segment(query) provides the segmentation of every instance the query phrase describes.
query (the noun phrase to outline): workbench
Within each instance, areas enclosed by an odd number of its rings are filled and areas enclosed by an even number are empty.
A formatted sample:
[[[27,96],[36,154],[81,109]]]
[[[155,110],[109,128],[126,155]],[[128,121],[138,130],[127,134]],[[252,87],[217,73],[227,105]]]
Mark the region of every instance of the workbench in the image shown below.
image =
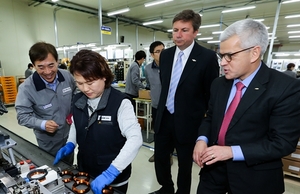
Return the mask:
[[[38,167],[41,166],[46,165],[50,168],[58,172],[62,171],[60,170],[65,170],[76,171],[76,166],[74,166],[63,161],[60,161],[57,165],[53,165],[53,163],[55,156],[54,156],[43,150],[34,144],[17,135],[6,128],[0,125],[0,131],[4,134],[8,135],[17,145],[16,145],[12,147],[14,156],[16,161],[19,162],[22,160],[26,161],[24,160],[30,159],[34,165]],[[65,183],[65,187],[66,187],[69,194],[73,193],[72,188],[73,182],[69,182],[71,183]],[[86,192],[86,194],[92,194],[94,193],[90,190],[90,191]],[[116,191],[115,190],[113,194],[121,194],[120,192]],[[5,155],[6,154],[4,149],[3,151]],[[92,180],[94,179],[90,179],[90,183]]]

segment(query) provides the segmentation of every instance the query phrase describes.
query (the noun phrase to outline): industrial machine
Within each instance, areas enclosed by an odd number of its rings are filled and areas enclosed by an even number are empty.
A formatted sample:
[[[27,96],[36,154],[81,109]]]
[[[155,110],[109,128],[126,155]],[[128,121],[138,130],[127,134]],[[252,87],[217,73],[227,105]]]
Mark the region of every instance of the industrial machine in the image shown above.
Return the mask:
[[[0,194],[66,194],[79,193],[94,194],[90,189],[90,183],[92,180],[87,173],[79,172],[76,167],[61,160],[56,166],[53,166],[54,156],[46,152],[35,145],[0,125]],[[116,191],[113,191],[111,187],[108,187],[103,190],[103,193],[118,194],[122,194]],[[6,108],[0,100],[0,115],[8,112]]]

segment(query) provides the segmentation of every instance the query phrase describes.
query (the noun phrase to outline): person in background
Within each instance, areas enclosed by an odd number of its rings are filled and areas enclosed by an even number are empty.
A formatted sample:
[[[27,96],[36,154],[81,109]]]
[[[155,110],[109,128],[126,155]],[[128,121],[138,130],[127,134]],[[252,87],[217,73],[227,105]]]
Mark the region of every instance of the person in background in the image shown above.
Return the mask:
[[[29,77],[29,76],[33,74],[33,66],[31,62],[30,64],[29,62],[28,67],[25,71],[25,79]]]
[[[152,113],[152,123],[154,127],[155,122],[156,114],[161,88],[159,65],[159,61],[160,53],[164,50],[165,46],[161,41],[155,41],[150,45],[149,52],[150,52],[153,59],[153,61],[147,65],[146,64],[145,71],[146,85],[146,89],[147,89],[151,90],[150,95],[151,99]],[[149,162],[154,162],[154,154],[149,158]],[[170,156],[171,164],[173,163],[172,154],[172,152]]]
[[[81,92],[77,93],[74,97],[72,104],[73,121],[66,146],[60,149],[57,154],[54,163],[55,164],[63,157],[73,152],[76,145],[78,144],[78,153],[77,157],[78,165],[78,170],[86,172],[94,178],[91,184],[91,188],[95,194],[102,194],[102,189],[106,186],[110,185],[122,193],[126,193],[131,172],[131,163],[136,156],[142,143],[141,129],[134,112],[132,104],[125,94],[111,87],[111,83],[113,80],[113,75],[108,65],[103,57],[96,52],[89,50],[81,50],[71,59],[70,71],[74,77],[78,88]]]
[[[63,64],[63,63],[59,65],[60,70],[61,69],[63,69],[67,70],[68,69],[66,64]]]
[[[198,33],[201,22],[201,16],[192,10],[184,10],[176,15],[173,20],[173,40],[176,46],[166,49],[161,53],[159,61],[160,63],[160,75],[162,87],[157,110],[156,122],[154,127],[155,133],[155,149],[154,154],[155,160],[154,162],[156,175],[158,182],[162,187],[158,190],[151,193],[154,194],[174,194],[174,184],[172,180],[170,159],[169,161],[170,153],[175,147],[177,153],[178,159],[177,194],[189,194],[191,185],[191,176],[193,160],[193,150],[197,136],[197,131],[199,127],[207,109],[210,90],[210,86],[213,80],[219,76],[219,67],[216,53],[201,46],[194,41]]]
[[[268,33],[265,25],[252,19],[243,19],[228,26],[220,36],[220,53],[221,65],[224,69],[225,76],[216,79],[211,85],[211,96],[207,116],[198,130],[199,137],[195,146],[193,157],[195,162],[202,168],[200,172],[200,179],[197,194],[216,194],[235,193],[250,194],[257,193],[280,194],[284,193],[284,181],[281,158],[289,154],[295,150],[300,134],[300,127],[298,122],[300,118],[300,84],[298,80],[284,75],[276,70],[268,68],[261,59],[268,46]]]
[[[297,78],[296,72],[293,71],[295,67],[295,64],[293,63],[289,63],[287,66],[287,70],[283,72],[283,73],[292,77]]]
[[[58,54],[54,46],[45,42],[37,42],[29,49],[29,57],[36,70],[33,74],[29,77],[19,86],[18,93],[16,98],[15,107],[17,114],[17,119],[19,124],[33,129],[39,147],[53,155],[55,155],[60,148],[64,146],[67,140],[70,128],[69,124],[66,121],[66,117],[71,113],[71,101],[76,88],[73,76],[67,71],[62,71],[58,70]],[[73,157],[69,156],[66,160],[73,165]]]
[[[135,55],[135,60],[130,66],[127,73],[126,80],[125,88],[125,92],[131,99],[133,105],[135,108],[135,101],[132,99],[138,97],[138,93],[139,89],[145,89],[145,87],[141,81],[140,76],[140,66],[142,65],[146,58],[146,54],[144,51],[140,50],[141,51],[137,51]]]

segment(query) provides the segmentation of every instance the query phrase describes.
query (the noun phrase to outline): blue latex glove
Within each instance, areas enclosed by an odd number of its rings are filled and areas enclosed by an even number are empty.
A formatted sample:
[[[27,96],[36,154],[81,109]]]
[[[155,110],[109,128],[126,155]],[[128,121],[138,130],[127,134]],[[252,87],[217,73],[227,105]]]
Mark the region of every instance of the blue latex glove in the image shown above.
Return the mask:
[[[95,194],[102,194],[102,191],[105,186],[108,185],[114,181],[115,179],[120,173],[113,165],[110,165],[108,169],[104,171],[98,176],[97,177],[91,184],[91,188],[94,193]]]
[[[68,142],[65,146],[60,149],[57,153],[53,164],[55,165],[56,164],[64,157],[70,154],[74,151],[75,147],[75,146],[72,142]]]

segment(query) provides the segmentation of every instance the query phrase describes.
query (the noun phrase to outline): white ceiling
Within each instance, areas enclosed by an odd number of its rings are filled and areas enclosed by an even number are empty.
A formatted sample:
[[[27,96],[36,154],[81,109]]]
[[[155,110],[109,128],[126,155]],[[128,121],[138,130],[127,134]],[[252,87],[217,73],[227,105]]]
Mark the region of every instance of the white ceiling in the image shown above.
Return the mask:
[[[279,2],[283,2],[288,0],[173,0],[175,1],[145,8],[144,3],[150,2],[153,0],[70,0],[61,0],[56,3],[56,6],[63,7],[63,9],[74,9],[83,11],[97,15],[100,1],[101,3],[103,18],[103,26],[104,24],[115,21],[115,16],[111,17],[106,17],[108,12],[130,7],[130,11],[119,16],[119,25],[141,24],[144,22],[161,19],[165,22],[149,26],[156,30],[165,31],[172,28],[172,19],[176,14],[185,9],[191,9],[202,14],[202,25],[215,24],[222,23],[221,27],[207,28],[200,29],[200,33],[202,33],[199,37],[204,37],[213,36],[216,41],[219,35],[212,35],[212,31],[218,31],[222,30],[232,23],[236,21],[247,17],[257,19],[266,19],[262,22],[267,26],[270,27],[269,33],[273,32],[273,29],[276,11],[280,7],[279,17],[275,36],[278,38],[274,40],[274,44],[281,44],[300,43],[300,38],[290,39],[289,36],[300,35],[300,33],[292,34],[288,34],[288,31],[300,31],[300,27],[287,28],[287,25],[292,24],[300,24],[300,18],[286,19],[284,16],[300,14],[300,1],[298,2],[278,5]],[[29,6],[37,6],[46,5],[53,6],[53,2],[50,0],[22,0],[27,2]],[[255,5],[255,9],[229,13],[220,13],[225,9],[241,7]]]

